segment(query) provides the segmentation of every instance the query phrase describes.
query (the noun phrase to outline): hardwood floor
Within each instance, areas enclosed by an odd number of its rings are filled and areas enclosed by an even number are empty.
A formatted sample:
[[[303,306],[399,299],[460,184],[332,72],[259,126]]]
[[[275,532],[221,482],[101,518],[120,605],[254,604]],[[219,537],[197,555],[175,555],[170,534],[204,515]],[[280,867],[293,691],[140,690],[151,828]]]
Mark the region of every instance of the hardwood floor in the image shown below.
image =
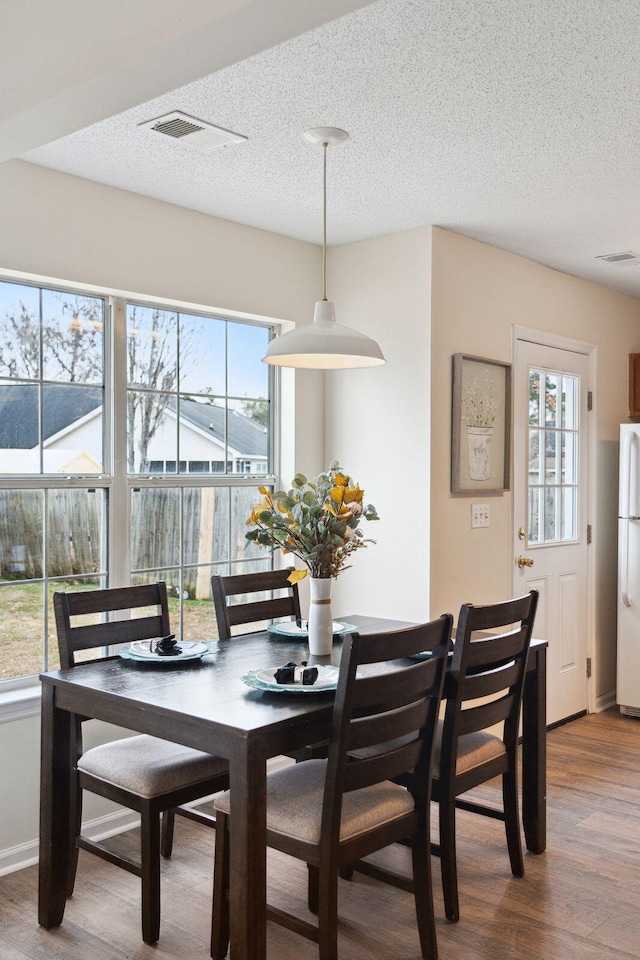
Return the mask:
[[[548,733],[548,846],[545,855],[525,855],[525,878],[515,880],[510,874],[502,823],[460,812],[458,853],[461,917],[459,924],[447,924],[443,915],[438,862],[434,860],[435,896],[440,960],[617,960],[640,957],[640,721],[609,712],[580,719]],[[179,818],[173,859],[163,865],[161,940],[154,948],[141,943],[138,879],[82,852],[75,895],[69,902],[62,927],[47,932],[36,921],[37,867],[0,878],[0,957],[4,960],[189,960],[208,958],[213,832]],[[353,881],[340,883],[340,956],[342,960],[420,960],[412,896],[358,874]],[[301,915],[305,915],[306,867],[274,852],[269,858],[270,900],[277,906],[286,894],[298,902]],[[317,960],[316,946],[270,923],[268,933],[268,960]],[[397,866],[408,865],[408,851],[397,846],[383,856]],[[135,833],[111,840],[118,849],[131,847]],[[497,794],[497,782],[480,791],[487,801]]]

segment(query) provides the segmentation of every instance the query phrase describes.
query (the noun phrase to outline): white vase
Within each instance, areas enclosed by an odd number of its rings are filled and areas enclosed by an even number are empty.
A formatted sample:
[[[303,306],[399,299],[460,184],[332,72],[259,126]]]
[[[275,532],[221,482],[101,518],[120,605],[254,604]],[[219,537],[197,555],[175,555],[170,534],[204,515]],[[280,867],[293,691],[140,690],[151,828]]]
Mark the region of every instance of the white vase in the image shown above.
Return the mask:
[[[331,592],[331,578],[318,578],[310,577],[310,602],[308,624],[308,635],[309,651],[312,656],[327,656],[331,654],[333,639],[333,625],[330,596]]]
[[[470,480],[483,481],[490,478],[490,443],[494,428],[473,427],[467,426],[469,458],[469,466]]]

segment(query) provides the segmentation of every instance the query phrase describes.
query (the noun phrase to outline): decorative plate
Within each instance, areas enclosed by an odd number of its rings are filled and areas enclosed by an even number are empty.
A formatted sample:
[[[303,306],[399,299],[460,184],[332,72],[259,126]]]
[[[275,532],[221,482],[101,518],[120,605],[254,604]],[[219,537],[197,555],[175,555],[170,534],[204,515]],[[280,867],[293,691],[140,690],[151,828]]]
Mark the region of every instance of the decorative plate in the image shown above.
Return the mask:
[[[336,690],[339,676],[339,667],[331,665],[318,665],[318,677],[314,685],[305,685],[301,683],[287,684],[278,683],[275,678],[275,673],[278,668],[269,667],[251,671],[241,678],[248,686],[264,691],[288,693],[301,693],[308,694]]]
[[[308,636],[308,621],[302,620],[300,627],[296,621],[286,621],[269,625],[267,629],[270,633],[299,639],[306,639]],[[333,621],[333,635],[337,636],[356,631],[357,629],[356,625],[344,622]]]
[[[150,662],[160,665],[198,659],[209,653],[215,652],[217,648],[217,642],[208,643],[192,641],[183,641],[179,643],[181,654],[170,656],[161,656],[149,648],[149,641],[137,641],[128,648],[121,649],[118,653],[124,659],[134,660],[138,662]]]

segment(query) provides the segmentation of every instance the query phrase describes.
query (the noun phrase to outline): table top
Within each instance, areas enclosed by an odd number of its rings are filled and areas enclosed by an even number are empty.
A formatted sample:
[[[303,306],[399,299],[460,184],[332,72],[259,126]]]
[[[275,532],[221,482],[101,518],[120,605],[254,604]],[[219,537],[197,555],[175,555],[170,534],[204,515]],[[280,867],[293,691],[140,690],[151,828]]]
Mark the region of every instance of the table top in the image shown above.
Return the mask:
[[[215,725],[219,734],[226,731],[230,737],[295,724],[306,714],[316,716],[331,713],[334,699],[333,692],[306,694],[258,691],[247,686],[241,678],[251,670],[279,666],[290,660],[339,664],[342,650],[342,638],[335,637],[331,658],[310,658],[305,640],[296,640],[263,631],[255,634],[247,634],[220,643],[216,652],[197,660],[159,666],[115,657],[78,664],[71,669],[52,671],[41,675],[42,684],[53,684],[56,689],[56,703],[64,709],[126,725],[129,720],[133,729],[157,733],[157,717],[161,716],[175,722],[189,722],[198,726]],[[353,615],[345,619],[357,626],[361,634],[394,629],[412,625],[408,622]]]

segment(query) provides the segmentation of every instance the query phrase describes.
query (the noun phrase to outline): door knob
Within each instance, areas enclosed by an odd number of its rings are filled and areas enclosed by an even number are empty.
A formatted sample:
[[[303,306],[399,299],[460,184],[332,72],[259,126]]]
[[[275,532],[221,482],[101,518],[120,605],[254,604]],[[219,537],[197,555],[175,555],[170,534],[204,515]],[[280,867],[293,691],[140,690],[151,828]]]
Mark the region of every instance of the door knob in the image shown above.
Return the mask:
[[[529,557],[519,556],[516,561],[517,566],[521,569],[525,567],[532,567],[534,563],[533,559]]]

